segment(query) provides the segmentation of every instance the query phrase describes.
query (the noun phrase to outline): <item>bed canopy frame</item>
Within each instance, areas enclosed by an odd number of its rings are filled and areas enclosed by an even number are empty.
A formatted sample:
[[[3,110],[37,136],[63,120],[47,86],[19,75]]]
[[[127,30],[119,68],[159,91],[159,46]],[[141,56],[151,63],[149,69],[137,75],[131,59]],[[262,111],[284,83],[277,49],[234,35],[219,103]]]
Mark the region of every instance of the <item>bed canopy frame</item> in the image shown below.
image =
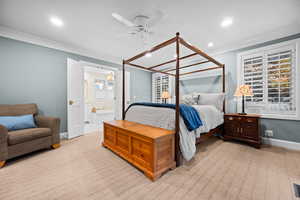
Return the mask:
[[[175,157],[177,166],[181,164],[182,160],[179,143],[179,121],[180,117],[179,108],[180,101],[179,97],[180,91],[179,81],[181,76],[183,76],[195,73],[207,71],[211,70],[222,69],[222,92],[226,93],[225,92],[225,65],[219,62],[201,50],[182,39],[177,31],[176,36],[166,41],[155,46],[149,50],[143,52],[133,57],[123,61],[122,72],[123,79],[122,93],[122,119],[125,120],[125,69],[126,65],[127,65],[144,70],[153,71],[151,72],[166,74],[175,77],[175,94],[176,98],[175,121]],[[176,58],[163,63],[148,67],[143,66],[131,63],[134,61],[144,56],[148,53],[154,52],[175,42],[176,54]],[[199,55],[206,59],[206,60],[192,64],[180,66],[180,61],[194,56]],[[185,69],[194,66],[203,64],[206,63],[213,63],[216,65],[210,67],[204,68],[189,72],[180,73],[180,69]],[[194,53],[180,57],[180,45],[182,45],[189,49],[193,51]],[[176,62],[175,68],[171,68],[159,70],[158,67],[169,64]],[[220,127],[218,127],[205,134],[209,137],[221,129]],[[223,111],[225,112],[225,101],[224,99]]]

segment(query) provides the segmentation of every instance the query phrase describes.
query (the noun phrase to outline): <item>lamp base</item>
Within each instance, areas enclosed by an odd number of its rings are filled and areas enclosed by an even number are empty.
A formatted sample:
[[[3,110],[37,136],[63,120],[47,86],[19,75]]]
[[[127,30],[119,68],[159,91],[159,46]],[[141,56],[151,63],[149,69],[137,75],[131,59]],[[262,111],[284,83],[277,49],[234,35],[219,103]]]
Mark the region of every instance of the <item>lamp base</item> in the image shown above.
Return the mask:
[[[247,115],[247,113],[243,112],[241,113],[237,113],[240,115]]]

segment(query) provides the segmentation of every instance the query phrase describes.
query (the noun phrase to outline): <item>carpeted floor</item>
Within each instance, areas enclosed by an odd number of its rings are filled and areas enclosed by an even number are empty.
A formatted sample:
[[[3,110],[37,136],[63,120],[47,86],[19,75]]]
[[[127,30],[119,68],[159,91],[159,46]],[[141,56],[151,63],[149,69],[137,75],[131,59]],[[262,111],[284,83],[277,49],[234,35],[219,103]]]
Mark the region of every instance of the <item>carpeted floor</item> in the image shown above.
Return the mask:
[[[41,151],[8,162],[6,166],[0,170],[0,200],[21,200],[73,199],[116,200],[134,199],[138,200],[145,199],[168,199],[173,200],[180,199],[215,200],[220,199],[225,200],[268,200],[286,200],[295,199],[292,183],[300,183],[300,152],[271,147],[264,147],[259,150],[246,145],[218,140],[212,138],[199,146],[199,151],[193,161],[185,165],[167,173],[155,182],[151,182],[138,170],[111,152],[100,145],[99,134],[92,134],[68,141],[64,141],[60,149]]]

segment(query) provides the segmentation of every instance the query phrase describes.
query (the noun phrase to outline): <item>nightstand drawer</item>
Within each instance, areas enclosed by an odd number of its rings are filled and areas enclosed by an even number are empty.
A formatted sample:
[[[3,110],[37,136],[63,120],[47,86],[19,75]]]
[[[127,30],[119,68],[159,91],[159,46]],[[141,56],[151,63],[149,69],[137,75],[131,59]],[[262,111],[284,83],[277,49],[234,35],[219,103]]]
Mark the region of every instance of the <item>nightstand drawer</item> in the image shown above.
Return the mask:
[[[244,122],[248,124],[257,124],[258,120],[257,118],[243,118],[243,122]]]
[[[241,123],[241,127],[243,127],[245,129],[257,129],[258,127],[258,123],[256,122],[257,123],[243,122]]]
[[[244,119],[242,117],[232,116],[225,116],[225,121],[231,122],[229,121],[236,121],[234,122],[238,121],[242,121]]]

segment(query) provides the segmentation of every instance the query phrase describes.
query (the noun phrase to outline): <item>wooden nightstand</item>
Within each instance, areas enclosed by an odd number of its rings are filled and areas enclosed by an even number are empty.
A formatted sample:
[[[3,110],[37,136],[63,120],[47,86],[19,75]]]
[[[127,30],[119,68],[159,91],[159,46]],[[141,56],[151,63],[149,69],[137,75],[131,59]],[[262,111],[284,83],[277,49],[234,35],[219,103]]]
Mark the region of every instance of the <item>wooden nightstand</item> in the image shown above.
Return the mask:
[[[258,115],[249,114],[245,115],[233,114],[225,114],[224,117],[224,132],[223,134],[224,140],[231,139],[235,139],[247,142],[256,147],[256,148],[260,148],[261,143],[260,126],[260,116]]]

